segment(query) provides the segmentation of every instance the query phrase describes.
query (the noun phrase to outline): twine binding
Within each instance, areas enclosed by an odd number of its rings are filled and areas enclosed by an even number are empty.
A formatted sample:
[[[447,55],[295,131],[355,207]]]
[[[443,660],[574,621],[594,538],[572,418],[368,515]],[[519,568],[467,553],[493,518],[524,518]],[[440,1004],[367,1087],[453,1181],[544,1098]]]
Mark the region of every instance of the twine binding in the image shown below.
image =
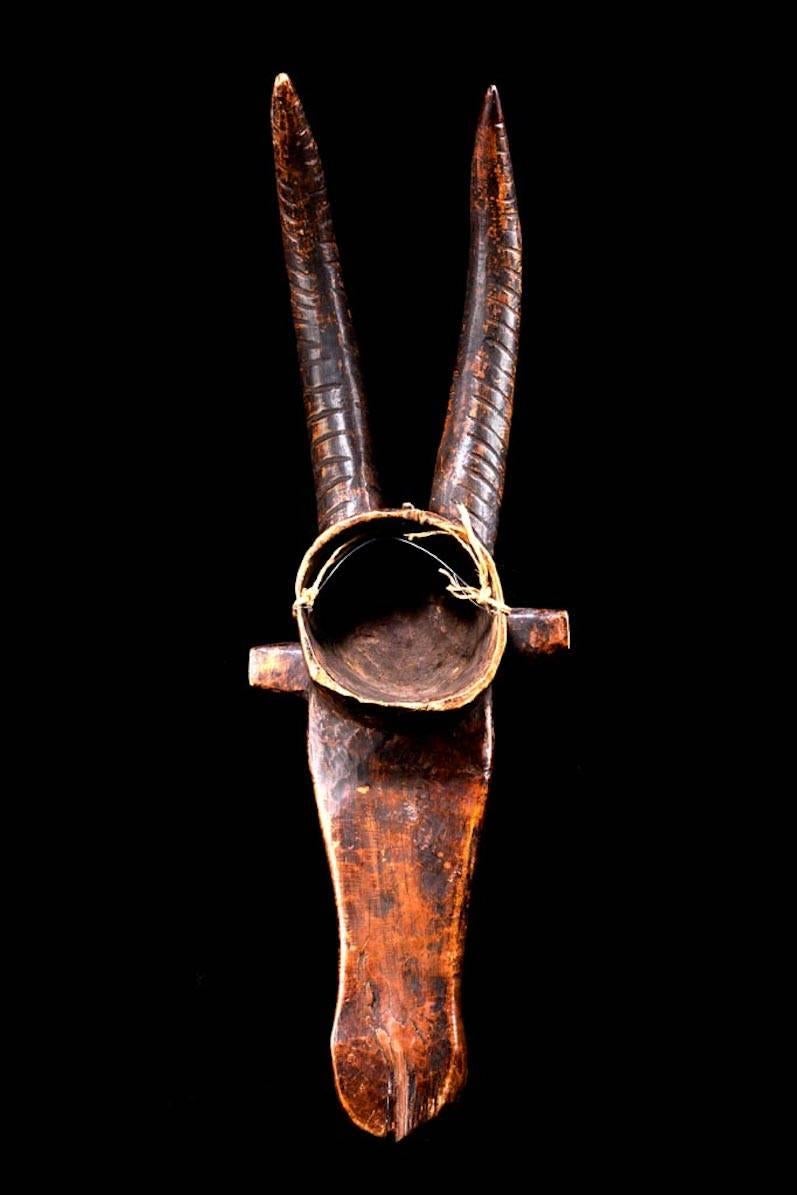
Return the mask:
[[[490,579],[487,551],[476,535],[467,509],[462,503],[457,507],[465,536],[461,541],[476,568],[479,583],[478,587],[466,584],[458,575],[435,556],[442,566],[437,571],[448,580],[446,589],[454,598],[471,602],[485,609],[492,614],[508,614],[511,608],[493,594]],[[366,540],[360,539],[353,547],[350,541],[338,546],[322,567],[311,586],[303,588],[293,604],[294,618],[301,607],[311,612],[322,588],[333,572],[345,559],[367,543],[373,541],[373,537]],[[432,530],[405,534],[399,538],[409,542],[419,539],[450,534],[442,529]],[[415,509],[411,503],[402,503],[402,509]]]

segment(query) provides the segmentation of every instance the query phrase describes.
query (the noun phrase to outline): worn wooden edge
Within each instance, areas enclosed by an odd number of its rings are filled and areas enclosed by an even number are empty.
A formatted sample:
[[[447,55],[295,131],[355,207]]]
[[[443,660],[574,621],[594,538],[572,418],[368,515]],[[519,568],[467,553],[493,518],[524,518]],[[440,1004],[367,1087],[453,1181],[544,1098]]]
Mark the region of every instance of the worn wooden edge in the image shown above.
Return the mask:
[[[278,692],[306,693],[309,685],[309,677],[300,643],[278,643],[254,647],[250,650],[248,676],[250,686]]]
[[[426,701],[386,701],[372,697],[365,697],[342,685],[328,673],[316,656],[307,625],[307,615],[300,599],[318,554],[329,542],[343,533],[379,520],[398,518],[450,534],[472,550],[473,544],[464,525],[439,514],[414,507],[406,507],[366,512],[341,521],[323,531],[310,546],[304,556],[298,570],[295,588],[296,603],[294,607],[304,658],[309,676],[319,684],[341,695],[365,704],[422,711],[440,711],[457,709],[469,703],[489,686],[494,678],[506,647],[507,637],[507,615],[500,610],[492,611],[494,633],[489,657],[480,676],[462,689],[443,698]],[[492,595],[499,605],[503,605],[503,593],[497,569],[490,552],[479,544],[487,568]]]
[[[514,649],[525,655],[546,655],[569,649],[571,645],[570,626],[568,611],[562,610],[523,608],[513,608],[508,616],[508,638]]]

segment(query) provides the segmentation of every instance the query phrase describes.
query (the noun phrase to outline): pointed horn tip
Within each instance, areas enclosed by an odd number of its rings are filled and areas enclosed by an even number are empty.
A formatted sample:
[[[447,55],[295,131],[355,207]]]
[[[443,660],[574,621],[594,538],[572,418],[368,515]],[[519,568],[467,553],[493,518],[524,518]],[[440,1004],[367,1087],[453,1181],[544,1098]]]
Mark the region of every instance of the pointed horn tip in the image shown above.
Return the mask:
[[[289,76],[284,73],[279,73],[275,79],[272,94],[272,107],[295,108],[300,104],[299,97]]]
[[[498,124],[503,122],[503,112],[498,88],[495,84],[491,84],[486,90],[482,112],[482,123]]]
[[[284,73],[279,73],[275,78],[271,102],[271,117],[274,136],[293,136],[308,125],[300,98],[289,76]]]

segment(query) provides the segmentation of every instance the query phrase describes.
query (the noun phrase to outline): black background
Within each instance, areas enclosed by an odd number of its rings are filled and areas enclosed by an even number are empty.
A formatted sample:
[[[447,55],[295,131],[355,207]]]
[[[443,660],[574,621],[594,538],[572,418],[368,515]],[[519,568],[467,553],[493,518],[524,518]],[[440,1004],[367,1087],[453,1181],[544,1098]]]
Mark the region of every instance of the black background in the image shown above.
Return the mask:
[[[633,622],[654,584],[640,557],[653,532],[639,483],[656,449],[671,382],[668,346],[679,330],[668,287],[677,254],[685,162],[672,172],[674,101],[651,81],[646,53],[628,59],[605,32],[598,54],[588,37],[536,42],[517,66],[506,52],[412,52],[394,63],[376,54],[302,54],[298,35],[262,45],[208,28],[142,60],[122,148],[124,221],[115,241],[130,288],[126,345],[119,369],[124,448],[117,465],[136,481],[129,498],[131,565],[107,597],[129,608],[131,736],[113,791],[119,855],[134,852],[133,931],[127,967],[142,995],[111,1038],[142,1143],[153,1143],[179,1175],[219,1159],[267,1181],[276,1163],[354,1162],[370,1182],[399,1168],[420,1175],[426,1163],[476,1157],[562,1172],[621,1164],[653,1138],[686,1131],[663,1091],[674,1033],[666,975],[655,954],[668,946],[648,873],[661,862],[664,815],[655,797],[656,767],[639,765],[644,700],[625,664],[639,653]],[[293,638],[292,589],[297,564],[315,533],[315,509],[271,163],[268,109],[273,76],[288,70],[302,98],[322,153],[365,379],[377,463],[388,502],[426,505],[462,313],[468,236],[467,187],[473,134],[484,88],[495,81],[504,103],[524,235],[523,321],[511,449],[496,557],[510,603],[569,608],[574,644],[570,658],[524,665],[507,656],[496,684],[496,765],[472,895],[463,993],[470,1071],[463,1097],[399,1146],[371,1139],[350,1125],[335,1099],[328,1045],[336,992],[337,933],[333,898],[305,760],[306,711],[302,699],[249,691],[245,666],[250,645]],[[131,1039],[140,1044],[131,1064],[120,1061]]]

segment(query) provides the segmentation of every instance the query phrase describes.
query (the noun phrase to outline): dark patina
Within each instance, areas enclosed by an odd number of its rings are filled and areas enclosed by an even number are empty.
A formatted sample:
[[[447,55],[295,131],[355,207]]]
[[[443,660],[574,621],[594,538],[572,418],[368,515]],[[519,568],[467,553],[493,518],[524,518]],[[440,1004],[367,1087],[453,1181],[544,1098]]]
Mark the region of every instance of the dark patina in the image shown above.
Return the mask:
[[[309,760],[337,901],[340,931],[339,995],[331,1043],[335,1077],[342,1103],[355,1123],[373,1134],[403,1137],[455,1095],[466,1075],[459,997],[467,897],[491,768],[493,742],[491,684],[507,642],[526,655],[547,654],[570,645],[566,612],[508,608],[492,558],[504,481],[518,344],[521,292],[521,235],[506,133],[497,90],[488,89],[477,130],[471,177],[471,248],[464,323],[428,510],[383,508],[372,462],[362,382],[318,151],[292,83],[283,74],[275,80],[272,119],[279,205],[313,463],[320,533],[302,561],[296,583],[295,608],[301,642],[253,648],[250,658],[250,683],[261,688],[307,695]]]

